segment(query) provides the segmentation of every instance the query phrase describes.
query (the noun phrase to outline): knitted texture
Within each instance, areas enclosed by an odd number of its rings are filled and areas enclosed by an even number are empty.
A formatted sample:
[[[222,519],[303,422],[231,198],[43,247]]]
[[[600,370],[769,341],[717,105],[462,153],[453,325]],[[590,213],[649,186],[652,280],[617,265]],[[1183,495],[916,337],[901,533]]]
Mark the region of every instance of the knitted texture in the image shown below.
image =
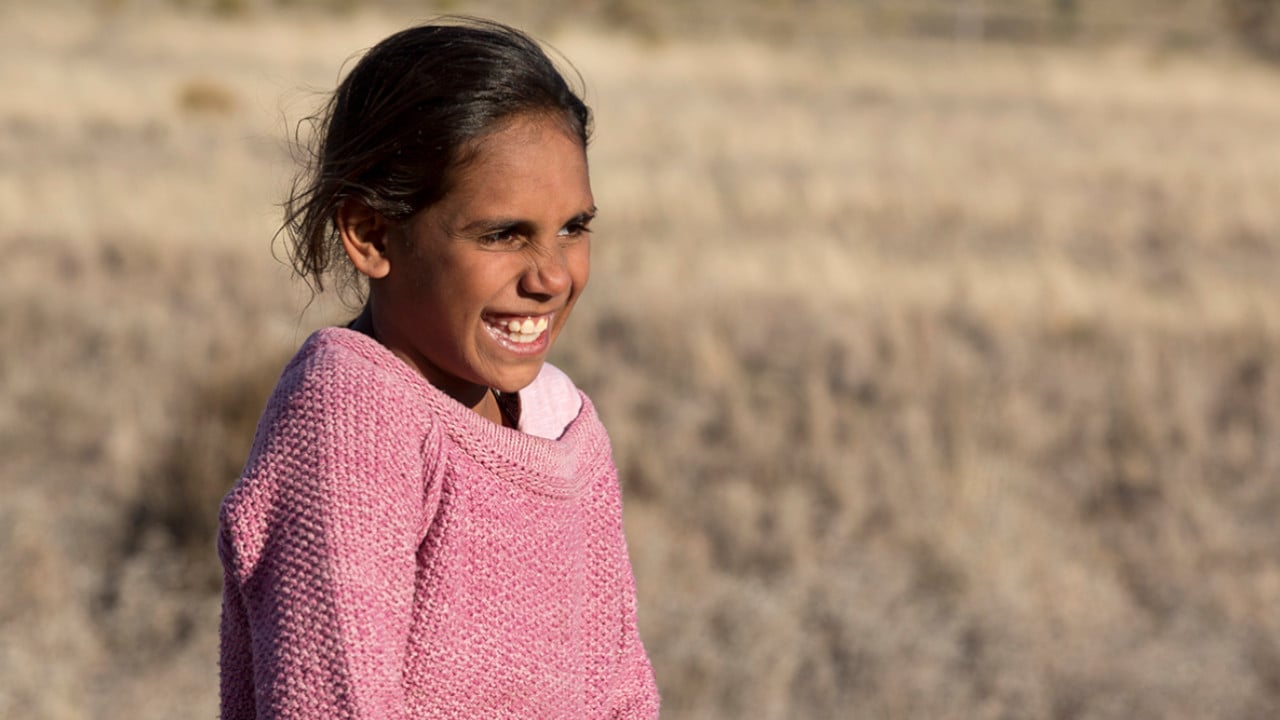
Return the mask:
[[[437,390],[376,341],[351,331],[331,327],[313,335],[288,365],[264,412],[244,474],[223,502],[218,547],[224,569],[221,663],[222,718],[657,718],[659,697],[637,629],[634,583],[623,535],[618,480],[606,434],[588,399],[557,441],[544,439],[491,423]]]

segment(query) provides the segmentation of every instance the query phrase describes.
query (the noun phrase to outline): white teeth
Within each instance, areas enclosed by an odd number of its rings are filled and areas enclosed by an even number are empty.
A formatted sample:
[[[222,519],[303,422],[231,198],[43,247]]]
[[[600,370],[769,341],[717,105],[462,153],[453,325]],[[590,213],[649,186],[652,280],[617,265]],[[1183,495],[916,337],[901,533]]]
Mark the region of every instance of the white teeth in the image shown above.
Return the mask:
[[[536,321],[529,317],[523,320],[513,319],[491,325],[494,329],[502,332],[503,337],[512,342],[520,344],[532,343],[539,338],[549,325],[548,318],[540,317]]]

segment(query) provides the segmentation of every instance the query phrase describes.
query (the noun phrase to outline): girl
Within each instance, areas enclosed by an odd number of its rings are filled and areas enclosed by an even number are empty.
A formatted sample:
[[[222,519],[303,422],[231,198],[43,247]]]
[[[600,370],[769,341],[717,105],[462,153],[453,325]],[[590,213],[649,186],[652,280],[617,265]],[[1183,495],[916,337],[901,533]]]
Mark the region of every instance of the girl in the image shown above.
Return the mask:
[[[285,206],[294,267],[319,287],[330,272],[367,281],[367,301],[350,326],[316,331],[286,368],[263,414],[245,471],[222,505],[218,546],[225,573],[221,650],[222,718],[652,718],[659,707],[652,672],[637,631],[634,585],[622,531],[619,487],[607,437],[590,401],[545,359],[589,278],[589,225],[596,212],[585,156],[590,112],[533,40],[491,21],[449,21],[400,31],[369,51],[339,86],[322,116],[314,162]]]

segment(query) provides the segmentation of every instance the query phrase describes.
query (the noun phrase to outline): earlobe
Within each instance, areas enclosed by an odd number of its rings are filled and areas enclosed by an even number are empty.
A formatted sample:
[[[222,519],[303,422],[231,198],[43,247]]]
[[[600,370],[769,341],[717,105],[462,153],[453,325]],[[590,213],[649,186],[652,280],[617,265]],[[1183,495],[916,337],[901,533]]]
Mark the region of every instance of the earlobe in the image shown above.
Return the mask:
[[[388,228],[388,223],[381,215],[359,200],[347,200],[337,212],[336,223],[344,248],[354,267],[362,274],[372,279],[381,279],[389,274],[391,267],[386,251]]]

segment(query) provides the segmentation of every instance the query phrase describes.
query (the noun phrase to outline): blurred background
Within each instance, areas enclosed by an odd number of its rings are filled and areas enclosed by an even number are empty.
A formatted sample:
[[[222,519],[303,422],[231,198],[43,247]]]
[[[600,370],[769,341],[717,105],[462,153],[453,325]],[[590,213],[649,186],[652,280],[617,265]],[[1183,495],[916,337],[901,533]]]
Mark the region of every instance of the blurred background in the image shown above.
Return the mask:
[[[314,328],[347,319],[350,309],[291,280],[274,237],[293,167],[295,129],[360,51],[397,29],[440,12],[478,13],[520,25],[560,50],[580,72],[598,121],[590,159],[599,206],[592,283],[554,357],[593,397],[611,431],[628,501],[626,523],[641,596],[641,624],[670,718],[1274,718],[1280,711],[1280,56],[1280,6],[1267,0],[731,0],[383,1],[338,0],[7,0],[0,4],[0,718],[215,718],[220,576],[213,548],[216,506],[243,463],[256,419],[283,363]]]

